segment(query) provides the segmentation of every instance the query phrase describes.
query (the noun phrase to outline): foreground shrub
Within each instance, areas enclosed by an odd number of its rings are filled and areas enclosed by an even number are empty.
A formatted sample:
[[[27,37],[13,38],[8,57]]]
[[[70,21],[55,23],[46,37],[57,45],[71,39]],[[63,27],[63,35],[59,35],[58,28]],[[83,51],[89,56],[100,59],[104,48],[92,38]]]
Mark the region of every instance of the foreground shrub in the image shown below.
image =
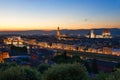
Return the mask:
[[[109,75],[109,77],[105,80],[120,80],[120,68],[118,69],[116,69],[118,70]]]
[[[100,73],[97,75],[95,80],[120,80],[120,69],[118,69],[114,72],[110,73]]]
[[[38,67],[38,71],[42,73],[43,73],[47,70],[49,70],[47,69],[51,66],[48,64],[40,64]]]
[[[3,73],[1,74],[0,75],[0,80],[40,80],[40,73],[34,69],[33,69],[29,67],[25,67],[18,66],[14,67],[11,67],[7,69],[4,71],[0,71],[0,73]]]
[[[10,62],[12,63],[0,63],[0,70],[4,71],[5,70],[11,67],[14,67],[18,65],[14,62]]]
[[[106,80],[109,75],[108,73],[100,72],[100,73],[96,75],[96,80]]]
[[[46,71],[43,75],[42,80],[87,80],[88,78],[88,74],[87,76],[86,69],[82,66],[81,66],[78,64],[60,64],[58,65],[54,65]]]

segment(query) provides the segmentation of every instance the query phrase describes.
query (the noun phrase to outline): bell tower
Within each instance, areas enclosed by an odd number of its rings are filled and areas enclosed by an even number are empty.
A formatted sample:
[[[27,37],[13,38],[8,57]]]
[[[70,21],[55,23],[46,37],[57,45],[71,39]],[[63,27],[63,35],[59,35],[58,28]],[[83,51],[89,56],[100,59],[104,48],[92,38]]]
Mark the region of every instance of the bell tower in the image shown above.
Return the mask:
[[[60,28],[58,26],[57,31],[57,38],[60,39]]]
[[[94,30],[91,30],[90,33],[90,38],[95,38]]]

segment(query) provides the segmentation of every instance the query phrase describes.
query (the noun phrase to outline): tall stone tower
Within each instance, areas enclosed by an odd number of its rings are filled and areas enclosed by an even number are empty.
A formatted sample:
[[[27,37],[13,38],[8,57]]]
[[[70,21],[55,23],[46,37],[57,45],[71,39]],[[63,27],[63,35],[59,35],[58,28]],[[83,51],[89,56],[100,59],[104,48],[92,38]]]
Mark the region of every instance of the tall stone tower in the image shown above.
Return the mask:
[[[90,33],[90,38],[95,38],[94,30],[91,30]]]
[[[57,31],[57,37],[59,40],[61,35],[60,32],[60,28],[58,26]]]

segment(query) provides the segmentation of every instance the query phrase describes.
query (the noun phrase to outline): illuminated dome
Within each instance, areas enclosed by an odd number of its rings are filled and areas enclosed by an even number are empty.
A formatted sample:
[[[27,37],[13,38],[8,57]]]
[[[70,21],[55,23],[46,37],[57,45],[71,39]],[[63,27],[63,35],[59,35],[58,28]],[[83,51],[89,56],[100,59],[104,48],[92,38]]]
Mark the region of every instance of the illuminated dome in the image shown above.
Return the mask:
[[[111,34],[109,29],[104,29],[102,34],[103,36],[103,38],[111,38]]]
[[[111,35],[109,30],[107,29],[106,28],[103,32],[103,35]]]

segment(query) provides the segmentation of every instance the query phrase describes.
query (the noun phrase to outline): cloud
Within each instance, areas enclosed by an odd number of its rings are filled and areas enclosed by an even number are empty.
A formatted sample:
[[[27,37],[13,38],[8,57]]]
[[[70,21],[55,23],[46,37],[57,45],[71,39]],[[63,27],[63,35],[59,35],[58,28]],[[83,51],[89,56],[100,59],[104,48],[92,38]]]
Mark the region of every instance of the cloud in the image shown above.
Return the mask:
[[[91,19],[86,18],[85,17],[84,22],[87,22]]]

